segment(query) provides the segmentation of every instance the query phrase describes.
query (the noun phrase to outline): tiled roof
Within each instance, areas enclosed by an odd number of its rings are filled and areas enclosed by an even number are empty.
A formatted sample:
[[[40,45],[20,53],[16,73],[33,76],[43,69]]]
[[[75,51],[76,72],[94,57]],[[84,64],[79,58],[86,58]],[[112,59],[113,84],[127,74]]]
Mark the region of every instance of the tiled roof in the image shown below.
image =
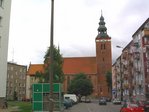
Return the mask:
[[[43,74],[44,70],[44,64],[30,64],[29,68],[27,72],[27,75],[35,75],[36,72],[42,72]]]
[[[71,58],[64,58],[63,69],[64,74],[75,74],[79,73],[92,74],[96,74],[97,70],[96,69],[96,58],[94,57],[75,57]],[[34,75],[37,71],[42,72],[44,72],[44,64],[30,64],[27,74],[30,75]]]
[[[96,74],[96,58],[94,57],[76,57],[72,58],[64,58],[63,70],[64,74],[75,74],[79,73],[92,74]]]

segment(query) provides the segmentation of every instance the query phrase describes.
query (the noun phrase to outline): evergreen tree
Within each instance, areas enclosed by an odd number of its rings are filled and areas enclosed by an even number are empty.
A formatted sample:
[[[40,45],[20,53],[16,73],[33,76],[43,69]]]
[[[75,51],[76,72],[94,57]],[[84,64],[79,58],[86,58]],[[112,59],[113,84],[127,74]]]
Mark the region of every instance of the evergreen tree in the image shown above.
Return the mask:
[[[61,54],[60,53],[59,47],[58,50],[54,45],[53,47],[53,65],[52,63],[53,69],[53,82],[56,83],[62,83],[64,79],[64,74],[62,69],[63,65],[63,59]],[[44,76],[44,80],[45,82],[49,82],[49,73],[50,59],[50,49],[52,48],[49,47],[44,57],[44,71],[45,69]]]

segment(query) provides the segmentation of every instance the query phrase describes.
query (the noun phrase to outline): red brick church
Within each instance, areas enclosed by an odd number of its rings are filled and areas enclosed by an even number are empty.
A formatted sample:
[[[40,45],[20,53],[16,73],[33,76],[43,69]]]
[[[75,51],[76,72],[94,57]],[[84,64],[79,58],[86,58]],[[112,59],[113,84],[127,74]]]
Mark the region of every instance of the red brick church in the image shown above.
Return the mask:
[[[65,79],[63,85],[64,92],[67,93],[67,88],[73,78],[75,74],[82,73],[86,74],[88,78],[90,78],[92,82],[94,88],[93,89],[94,91],[92,95],[95,96],[111,96],[111,91],[108,89],[106,80],[105,76],[108,71],[112,72],[111,71],[112,65],[111,46],[111,37],[109,37],[107,33],[107,29],[105,25],[104,18],[101,14],[98,31],[98,34],[95,39],[96,45],[96,56],[94,57],[70,57],[68,58],[64,57],[63,70],[63,71],[65,75]],[[28,76],[34,76],[37,71],[43,71],[43,65],[41,64],[30,64],[28,71]]]

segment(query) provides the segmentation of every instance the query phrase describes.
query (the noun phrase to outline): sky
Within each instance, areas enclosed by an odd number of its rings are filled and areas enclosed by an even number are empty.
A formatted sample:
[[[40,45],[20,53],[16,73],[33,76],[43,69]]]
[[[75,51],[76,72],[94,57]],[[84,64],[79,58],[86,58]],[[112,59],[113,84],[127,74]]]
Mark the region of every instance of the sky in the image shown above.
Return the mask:
[[[98,25],[101,14],[102,9],[102,14],[105,20],[108,35],[111,37],[112,45],[112,58],[113,62],[121,55],[122,49],[115,47],[118,45],[124,47],[132,40],[132,36],[135,32],[145,21],[149,16],[149,0],[54,0],[54,40],[53,42],[55,46],[59,46],[61,53],[63,57],[91,57],[96,55],[95,50],[95,39],[98,33],[97,29],[98,29],[99,25]],[[9,41],[8,56],[8,61],[12,61],[18,64],[25,65],[29,65],[30,63],[35,64],[39,64],[43,63],[45,53],[50,45],[50,39],[51,5],[51,0],[12,0],[11,10],[10,25]]]

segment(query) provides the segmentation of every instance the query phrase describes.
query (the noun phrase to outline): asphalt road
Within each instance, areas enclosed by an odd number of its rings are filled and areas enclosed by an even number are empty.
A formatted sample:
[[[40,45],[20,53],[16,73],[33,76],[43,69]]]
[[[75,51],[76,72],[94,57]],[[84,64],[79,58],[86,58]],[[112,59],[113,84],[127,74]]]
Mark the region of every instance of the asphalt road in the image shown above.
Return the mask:
[[[64,110],[64,112],[120,112],[121,105],[115,105],[110,102],[107,103],[107,105],[100,105],[99,106],[98,101],[93,101],[95,102],[87,103],[79,103],[75,105],[70,108]]]

